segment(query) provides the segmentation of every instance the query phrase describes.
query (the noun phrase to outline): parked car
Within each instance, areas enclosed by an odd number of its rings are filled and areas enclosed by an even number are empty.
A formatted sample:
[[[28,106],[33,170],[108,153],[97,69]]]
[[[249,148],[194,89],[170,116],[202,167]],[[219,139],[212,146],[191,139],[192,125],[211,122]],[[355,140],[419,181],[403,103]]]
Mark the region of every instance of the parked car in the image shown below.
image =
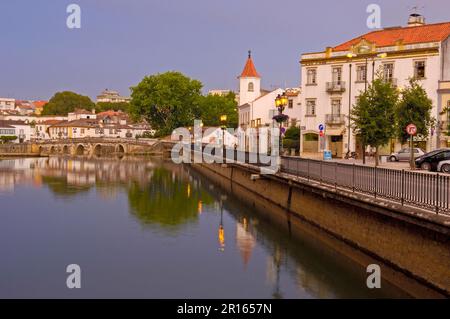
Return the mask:
[[[390,161],[392,162],[405,161],[409,161],[410,159],[411,151],[410,153],[410,148],[405,148],[396,153],[392,153],[389,158]],[[425,153],[422,149],[418,148],[413,148],[414,159],[422,156],[426,154]]]
[[[438,172],[442,172],[445,173],[450,174],[450,160],[446,160],[439,162],[437,170]]]
[[[431,171],[437,171],[440,162],[446,161],[450,160],[450,149],[446,148],[447,149],[441,149],[433,151],[424,155],[420,157],[415,160],[416,167],[424,170]]]

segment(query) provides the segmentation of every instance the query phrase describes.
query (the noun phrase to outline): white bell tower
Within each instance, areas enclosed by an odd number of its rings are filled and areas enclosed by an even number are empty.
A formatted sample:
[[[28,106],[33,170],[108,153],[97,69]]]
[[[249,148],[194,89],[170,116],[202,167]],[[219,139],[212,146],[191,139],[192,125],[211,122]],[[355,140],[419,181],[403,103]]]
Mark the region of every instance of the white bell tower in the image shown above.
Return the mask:
[[[251,102],[261,96],[261,78],[256,69],[252,60],[251,51],[248,51],[248,58],[246,64],[242,73],[238,78],[239,78],[240,87],[239,92],[239,105],[243,105],[247,103]]]

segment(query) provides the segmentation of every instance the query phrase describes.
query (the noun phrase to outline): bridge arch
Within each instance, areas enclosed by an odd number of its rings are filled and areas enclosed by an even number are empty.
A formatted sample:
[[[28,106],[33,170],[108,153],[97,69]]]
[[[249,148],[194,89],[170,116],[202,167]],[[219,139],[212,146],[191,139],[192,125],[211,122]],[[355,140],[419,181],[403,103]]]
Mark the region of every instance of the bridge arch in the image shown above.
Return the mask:
[[[64,145],[63,150],[63,154],[65,155],[69,155],[69,146],[68,145]]]
[[[115,152],[119,154],[124,154],[125,152],[125,146],[122,144],[120,144],[116,146]]]
[[[80,156],[83,155],[84,155],[85,151],[85,149],[84,145],[80,144],[78,145],[77,145],[75,154]]]
[[[55,146],[51,146],[50,149],[50,154],[56,154],[57,150]]]
[[[94,148],[93,153],[95,156],[100,157],[102,154],[102,145],[100,144],[96,144]]]

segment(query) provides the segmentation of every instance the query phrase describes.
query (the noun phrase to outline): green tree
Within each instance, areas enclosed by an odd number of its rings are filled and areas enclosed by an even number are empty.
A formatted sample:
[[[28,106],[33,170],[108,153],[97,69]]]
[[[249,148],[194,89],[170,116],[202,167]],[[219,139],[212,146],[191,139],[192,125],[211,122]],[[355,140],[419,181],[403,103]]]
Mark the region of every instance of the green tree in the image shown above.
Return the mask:
[[[130,113],[136,120],[142,118],[146,119],[152,127],[158,132],[158,136],[167,135],[171,134],[174,129],[192,125],[193,121],[199,114],[199,101],[201,94],[202,83],[198,81],[191,79],[179,72],[167,72],[165,73],[147,76],[136,86],[131,88],[132,92],[131,96]]]
[[[122,111],[126,113],[129,111],[129,103],[125,102],[114,103],[108,102],[98,102],[96,105],[95,109],[97,113],[103,112],[111,110],[116,111]]]
[[[380,76],[369,87],[366,92],[361,93],[356,104],[351,113],[351,117],[355,134],[359,136],[364,145],[375,147],[376,151],[376,160],[375,164],[377,167],[379,163],[378,152],[380,146],[386,145],[395,133],[395,110],[398,102],[399,96],[397,89],[389,82],[384,81]]]
[[[429,129],[432,123],[431,110],[432,112],[432,101],[428,97],[426,92],[417,80],[411,79],[408,86],[403,90],[399,103],[395,111],[397,126],[397,136],[402,143],[406,143],[409,138],[409,136],[405,130],[408,125],[412,123],[416,125],[418,130],[418,133],[424,137],[428,136]]]
[[[227,121],[226,126],[236,128],[238,125],[238,117],[236,96],[233,92],[227,93],[229,94],[223,96],[210,94],[206,96],[201,96],[199,104],[200,110],[200,117],[202,120],[204,125],[207,126],[217,127],[222,125],[220,118],[223,114],[227,116]]]
[[[286,149],[294,149],[299,152],[300,146],[300,130],[297,126],[292,126],[286,130],[283,141],[283,147]]]
[[[44,107],[42,115],[66,115],[76,109],[84,109],[90,111],[95,108],[95,104],[91,100],[90,98],[86,96],[80,95],[76,93],[67,91],[56,93]]]

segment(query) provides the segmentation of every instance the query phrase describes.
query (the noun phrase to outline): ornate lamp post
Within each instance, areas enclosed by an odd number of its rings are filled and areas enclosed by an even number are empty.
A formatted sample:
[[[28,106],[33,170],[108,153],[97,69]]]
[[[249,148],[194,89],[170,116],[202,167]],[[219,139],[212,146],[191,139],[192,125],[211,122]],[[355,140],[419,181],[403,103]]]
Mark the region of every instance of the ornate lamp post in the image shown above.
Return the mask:
[[[222,133],[222,138],[223,154],[224,158],[226,156],[225,147],[226,149],[225,138],[225,131],[227,127],[226,125],[227,121],[227,115],[221,115],[220,118]]]
[[[282,152],[282,123],[288,120],[290,116],[283,114],[283,112],[288,103],[288,99],[285,93],[278,95],[275,100],[275,104],[278,110],[278,115],[276,115],[272,118],[278,123],[279,123],[279,131],[280,129],[279,136],[279,149],[280,155]]]

